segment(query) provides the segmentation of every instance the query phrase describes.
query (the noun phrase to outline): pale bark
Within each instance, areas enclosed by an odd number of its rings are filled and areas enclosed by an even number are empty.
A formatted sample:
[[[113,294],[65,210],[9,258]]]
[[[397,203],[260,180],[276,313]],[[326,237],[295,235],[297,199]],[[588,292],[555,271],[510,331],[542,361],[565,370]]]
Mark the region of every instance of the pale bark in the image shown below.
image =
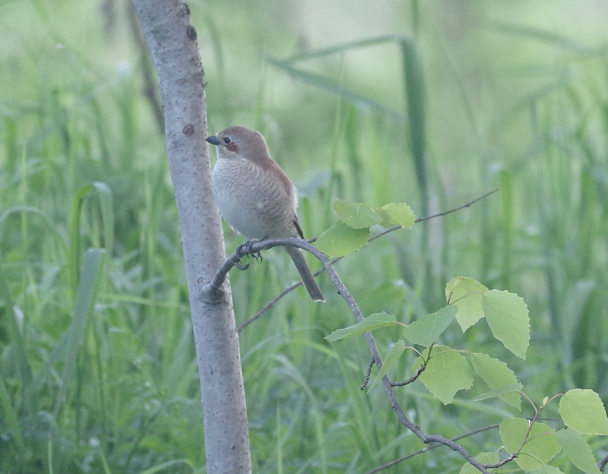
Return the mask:
[[[179,0],[132,0],[160,79],[169,165],[174,187],[183,247],[202,396],[207,472],[237,474],[251,472],[246,408],[238,341],[228,279],[222,285],[223,292],[212,301],[201,297],[201,287],[211,279],[225,258],[220,219],[211,191],[209,152],[205,140],[207,132],[203,71],[195,31],[190,21],[188,7]]]

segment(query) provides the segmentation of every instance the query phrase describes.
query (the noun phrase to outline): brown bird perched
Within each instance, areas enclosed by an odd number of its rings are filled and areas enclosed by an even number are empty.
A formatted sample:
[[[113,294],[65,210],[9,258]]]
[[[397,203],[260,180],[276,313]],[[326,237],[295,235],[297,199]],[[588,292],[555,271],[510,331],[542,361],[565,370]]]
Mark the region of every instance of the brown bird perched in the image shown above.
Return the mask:
[[[296,188],[280,167],[271,157],[264,137],[258,132],[242,126],[231,126],[214,136],[209,136],[206,141],[217,146],[217,161],[212,174],[213,195],[223,217],[233,229],[250,240],[261,240],[269,238],[297,237],[304,238],[296,213],[298,201]],[[326,301],[300,249],[287,246],[285,248],[294,263],[311,298],[316,301]]]

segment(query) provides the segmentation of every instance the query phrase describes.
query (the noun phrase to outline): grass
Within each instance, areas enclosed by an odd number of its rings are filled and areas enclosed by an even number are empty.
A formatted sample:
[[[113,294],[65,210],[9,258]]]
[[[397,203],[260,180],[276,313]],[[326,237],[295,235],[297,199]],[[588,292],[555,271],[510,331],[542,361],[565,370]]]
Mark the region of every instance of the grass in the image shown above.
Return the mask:
[[[488,285],[517,292],[527,300],[532,316],[533,341],[526,362],[507,359],[534,400],[574,387],[594,388],[604,400],[608,395],[607,337],[608,187],[605,45],[548,28],[520,27],[476,17],[468,39],[437,28],[444,20],[431,17],[439,7],[416,4],[416,41],[385,33],[326,43],[297,54],[288,24],[264,35],[237,11],[237,28],[210,20],[221,14],[219,5],[206,6],[218,15],[206,16],[202,6],[192,6],[208,75],[209,118],[212,131],[233,123],[254,124],[266,134],[273,154],[302,191],[301,214],[307,235],[318,234],[331,223],[330,203],[336,196],[378,205],[407,200],[419,215],[456,206],[497,186],[501,192],[469,209],[408,231],[398,231],[339,263],[338,270],[366,313],[386,310],[406,322],[444,305],[443,285],[455,275],[470,275]],[[0,71],[0,350],[0,472],[162,472],[205,473],[201,411],[176,212],[164,154],[164,141],[141,89],[141,71],[126,21],[119,14],[111,40],[97,22],[84,42],[84,26],[75,21],[94,10],[95,4],[70,2],[51,12],[40,3],[6,2],[0,7],[7,38],[0,55],[8,66]],[[359,391],[370,354],[360,339],[328,344],[323,337],[353,321],[323,276],[326,305],[309,303],[302,289],[291,294],[240,335],[255,472],[365,472],[424,447],[400,428],[381,390]],[[398,393],[414,420],[429,431],[455,436],[498,422],[507,410],[501,405],[472,403],[464,392],[453,406],[441,407],[418,383]],[[265,254],[263,264],[231,275],[237,321],[241,323],[297,277],[288,260],[278,251]],[[384,472],[458,472],[463,461],[440,448]],[[491,351],[482,327],[449,341],[464,348]],[[474,452],[499,447],[496,431],[462,441]],[[377,338],[385,355],[397,335],[380,332]],[[268,60],[244,46],[261,37]],[[124,59],[114,58],[116,42],[127,46]],[[242,241],[227,230],[227,244],[230,250]],[[414,53],[422,69],[410,70]],[[407,365],[394,377],[408,377]],[[9,27],[22,22],[24,31]]]

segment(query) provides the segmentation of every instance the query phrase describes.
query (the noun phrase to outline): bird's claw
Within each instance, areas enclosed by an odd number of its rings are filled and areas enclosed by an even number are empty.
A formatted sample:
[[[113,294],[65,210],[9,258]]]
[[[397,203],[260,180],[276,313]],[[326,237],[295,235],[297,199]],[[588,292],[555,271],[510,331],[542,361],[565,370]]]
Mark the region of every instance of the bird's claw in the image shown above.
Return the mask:
[[[259,263],[263,262],[263,258],[260,252],[252,252],[251,249],[252,245],[260,241],[256,239],[254,239],[246,242],[238,247],[235,253],[241,258],[245,256],[250,255]],[[242,264],[239,259],[239,262],[235,265],[239,270],[245,270],[249,268],[249,264]]]

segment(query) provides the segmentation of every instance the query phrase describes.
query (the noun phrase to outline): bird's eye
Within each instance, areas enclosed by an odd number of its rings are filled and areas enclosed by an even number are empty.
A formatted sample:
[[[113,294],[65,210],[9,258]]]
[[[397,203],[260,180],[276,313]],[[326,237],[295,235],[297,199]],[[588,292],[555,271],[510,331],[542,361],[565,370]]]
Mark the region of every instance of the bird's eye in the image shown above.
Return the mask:
[[[225,137],[222,139],[224,144],[227,145],[231,143],[232,141],[229,137]]]

